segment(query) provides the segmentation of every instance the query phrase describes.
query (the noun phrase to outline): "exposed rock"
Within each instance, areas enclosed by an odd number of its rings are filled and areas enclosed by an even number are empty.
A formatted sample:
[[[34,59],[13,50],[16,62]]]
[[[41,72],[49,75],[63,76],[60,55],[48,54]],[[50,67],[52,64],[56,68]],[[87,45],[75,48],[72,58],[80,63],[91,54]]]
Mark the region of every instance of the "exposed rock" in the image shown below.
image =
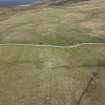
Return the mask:
[[[55,5],[56,6],[63,5],[67,3],[72,3],[70,4],[75,3],[82,1],[89,1],[87,0],[52,0],[51,2],[50,0],[50,5]]]

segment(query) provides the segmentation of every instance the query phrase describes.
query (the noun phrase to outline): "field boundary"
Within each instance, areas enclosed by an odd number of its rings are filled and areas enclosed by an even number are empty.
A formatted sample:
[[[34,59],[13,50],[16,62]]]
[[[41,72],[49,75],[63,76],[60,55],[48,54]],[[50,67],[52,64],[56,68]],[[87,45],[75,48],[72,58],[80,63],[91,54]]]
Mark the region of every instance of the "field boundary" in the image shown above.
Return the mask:
[[[68,46],[70,45],[67,46],[63,45],[65,46],[59,45],[44,45],[30,44],[21,44],[11,43],[7,43],[5,44],[0,44],[0,46],[25,46],[38,47],[44,47],[57,48],[66,48],[70,49],[71,48],[75,48],[86,45],[105,45],[105,43],[81,43],[73,45]]]

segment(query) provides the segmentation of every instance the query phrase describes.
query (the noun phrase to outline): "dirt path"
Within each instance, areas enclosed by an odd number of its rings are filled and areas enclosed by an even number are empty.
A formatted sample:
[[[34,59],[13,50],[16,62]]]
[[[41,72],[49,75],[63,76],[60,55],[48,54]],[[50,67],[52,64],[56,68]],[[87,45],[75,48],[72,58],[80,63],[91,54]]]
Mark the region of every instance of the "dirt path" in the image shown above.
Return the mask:
[[[44,47],[57,48],[66,48],[70,49],[71,48],[75,48],[86,45],[105,45],[105,43],[82,43],[74,45],[68,46],[64,46],[50,45],[42,45],[28,44],[18,44],[12,43],[8,43],[6,44],[0,44],[0,46],[26,46],[39,47]]]

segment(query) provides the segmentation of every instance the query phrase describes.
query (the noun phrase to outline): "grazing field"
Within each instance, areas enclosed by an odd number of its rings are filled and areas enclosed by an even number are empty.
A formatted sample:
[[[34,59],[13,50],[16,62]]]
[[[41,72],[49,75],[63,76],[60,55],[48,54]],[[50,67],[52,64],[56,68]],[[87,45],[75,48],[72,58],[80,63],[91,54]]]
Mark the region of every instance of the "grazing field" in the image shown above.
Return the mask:
[[[105,46],[103,45],[84,45],[77,48],[68,49],[64,48],[55,48],[41,47],[19,46],[0,46],[0,95],[0,105],[83,105],[104,105],[105,101],[105,68]],[[84,94],[79,104],[79,100],[84,91]],[[89,85],[87,89],[87,87],[88,83]]]
[[[10,42],[15,43],[25,43],[44,44],[63,45],[71,45],[79,43],[88,42],[105,42],[105,9],[104,4],[105,6],[105,0],[98,0],[95,2],[86,2],[73,5],[65,5],[56,7],[50,6],[45,7],[41,8],[18,11],[6,10],[2,11],[1,9],[0,18],[0,42],[2,43],[6,43]]]

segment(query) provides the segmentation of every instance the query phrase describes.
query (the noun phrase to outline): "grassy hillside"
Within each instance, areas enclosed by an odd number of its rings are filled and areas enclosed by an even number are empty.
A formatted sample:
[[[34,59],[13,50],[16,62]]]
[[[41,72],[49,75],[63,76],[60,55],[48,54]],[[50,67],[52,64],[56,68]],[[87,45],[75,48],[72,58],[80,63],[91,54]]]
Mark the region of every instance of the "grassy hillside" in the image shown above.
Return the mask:
[[[50,7],[50,6],[42,8],[36,9],[32,9],[20,11],[13,11],[9,10],[1,11],[0,18],[0,43],[6,43],[10,42],[15,43],[26,43],[45,44],[64,45],[68,45],[85,42],[105,42],[105,9],[104,4],[105,6],[105,0],[101,1],[103,0],[98,1],[98,0],[96,2],[92,1],[91,2],[87,2],[79,3],[73,6],[67,5],[62,6],[58,7]]]
[[[87,85],[90,84],[85,93],[79,105],[104,105],[105,101],[105,83],[104,85],[105,79],[105,46],[101,45],[95,45],[89,46],[85,45],[78,48],[67,49],[63,48],[51,48],[43,47],[11,46],[0,46],[0,95],[0,105],[77,105],[77,103]],[[97,76],[89,83],[90,79],[94,76],[94,72],[96,72]]]
[[[49,6],[37,8],[32,8],[25,10],[21,10],[4,9],[0,9],[0,105],[105,105],[105,45],[99,44],[95,45],[83,45],[78,47],[72,48],[60,48],[48,47],[25,45],[26,46],[20,45],[1,45],[1,43],[21,43],[40,44],[63,45],[71,45],[79,43],[88,42],[92,42],[90,43],[96,42],[98,43],[105,42],[105,0],[100,0],[94,1],[87,2],[81,2],[77,4],[66,4],[58,7],[56,6]]]

